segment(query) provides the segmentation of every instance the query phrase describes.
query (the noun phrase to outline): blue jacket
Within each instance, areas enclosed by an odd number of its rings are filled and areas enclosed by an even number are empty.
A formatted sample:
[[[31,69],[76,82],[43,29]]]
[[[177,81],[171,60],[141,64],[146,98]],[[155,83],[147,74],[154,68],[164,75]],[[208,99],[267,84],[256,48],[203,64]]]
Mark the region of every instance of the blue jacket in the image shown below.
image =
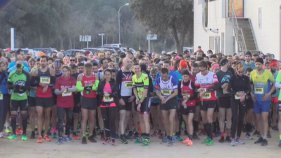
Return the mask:
[[[0,89],[2,94],[8,94],[8,82],[7,84],[8,77],[8,73],[6,72],[0,72]]]

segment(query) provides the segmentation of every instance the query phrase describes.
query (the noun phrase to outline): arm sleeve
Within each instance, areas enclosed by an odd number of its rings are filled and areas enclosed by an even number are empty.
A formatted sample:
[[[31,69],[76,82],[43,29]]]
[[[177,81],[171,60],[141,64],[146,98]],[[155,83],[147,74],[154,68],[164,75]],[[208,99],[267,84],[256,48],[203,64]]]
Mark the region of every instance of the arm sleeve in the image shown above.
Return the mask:
[[[76,84],[76,88],[78,92],[80,92],[84,90],[84,88],[81,81],[77,81]]]
[[[95,91],[97,91],[99,84],[99,80],[96,80],[93,86],[92,85],[92,90]]]

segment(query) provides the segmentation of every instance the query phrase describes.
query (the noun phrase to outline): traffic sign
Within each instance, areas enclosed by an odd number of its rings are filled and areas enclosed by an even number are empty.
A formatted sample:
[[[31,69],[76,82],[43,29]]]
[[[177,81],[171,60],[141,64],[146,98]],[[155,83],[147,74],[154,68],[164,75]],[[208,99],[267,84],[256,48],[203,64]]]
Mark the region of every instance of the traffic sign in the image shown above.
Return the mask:
[[[91,42],[91,35],[80,35],[79,37],[79,41],[82,42]]]
[[[157,34],[147,34],[147,40],[157,40]]]

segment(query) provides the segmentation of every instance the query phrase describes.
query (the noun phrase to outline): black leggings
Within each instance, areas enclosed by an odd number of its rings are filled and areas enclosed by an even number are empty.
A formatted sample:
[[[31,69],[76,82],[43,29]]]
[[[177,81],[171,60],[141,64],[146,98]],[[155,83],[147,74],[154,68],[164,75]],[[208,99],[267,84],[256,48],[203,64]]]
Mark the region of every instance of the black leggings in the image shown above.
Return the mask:
[[[101,108],[102,117],[104,122],[104,128],[106,137],[109,137],[114,138],[114,137],[116,133],[115,120],[116,120],[117,112],[117,108],[113,107],[107,107],[105,108]]]
[[[65,117],[66,119],[65,133],[68,137],[70,134],[70,129],[72,125],[73,108],[65,108],[57,107],[57,112],[58,122],[57,127],[58,125],[58,133],[59,137],[62,137],[63,135],[64,127],[64,123]],[[65,116],[66,114],[66,117]]]
[[[231,137],[234,138],[235,138],[236,133],[237,134],[237,138],[240,138],[242,129],[243,127],[243,123],[246,110],[246,105],[241,103],[240,100],[237,100],[235,99],[232,104],[231,106],[232,114],[232,118],[231,133]]]

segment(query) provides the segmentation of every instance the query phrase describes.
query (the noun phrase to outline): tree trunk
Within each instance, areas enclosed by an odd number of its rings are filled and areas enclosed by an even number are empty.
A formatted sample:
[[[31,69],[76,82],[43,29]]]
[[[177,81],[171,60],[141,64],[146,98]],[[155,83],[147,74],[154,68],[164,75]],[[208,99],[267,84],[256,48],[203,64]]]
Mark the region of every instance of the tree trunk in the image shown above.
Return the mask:
[[[181,51],[181,49],[180,46],[181,48],[180,44],[181,46],[180,41],[178,36],[178,32],[176,27],[175,24],[173,24],[172,29],[172,34],[174,38],[176,45],[178,55]]]

